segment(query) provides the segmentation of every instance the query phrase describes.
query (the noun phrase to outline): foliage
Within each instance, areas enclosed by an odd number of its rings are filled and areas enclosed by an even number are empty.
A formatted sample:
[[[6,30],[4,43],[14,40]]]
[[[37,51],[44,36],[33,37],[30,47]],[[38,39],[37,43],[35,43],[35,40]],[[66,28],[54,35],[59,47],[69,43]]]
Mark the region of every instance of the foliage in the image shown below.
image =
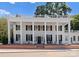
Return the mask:
[[[2,37],[2,43],[4,44],[8,44],[8,38],[6,37]]]
[[[0,18],[0,42],[3,42],[5,40],[7,42],[6,40],[7,40],[8,34],[7,33],[8,30],[7,29],[8,26],[7,26],[7,21],[6,18],[2,17]],[[6,39],[6,40],[5,40]]]
[[[75,30],[79,30],[79,14],[74,16],[73,17],[71,21],[71,29]]]
[[[37,6],[35,13],[36,16],[45,16],[46,15],[51,16],[49,15],[54,16],[58,16],[61,15],[59,16],[66,15],[67,15],[68,12],[71,12],[71,8],[67,6],[65,2],[47,2],[45,5]]]

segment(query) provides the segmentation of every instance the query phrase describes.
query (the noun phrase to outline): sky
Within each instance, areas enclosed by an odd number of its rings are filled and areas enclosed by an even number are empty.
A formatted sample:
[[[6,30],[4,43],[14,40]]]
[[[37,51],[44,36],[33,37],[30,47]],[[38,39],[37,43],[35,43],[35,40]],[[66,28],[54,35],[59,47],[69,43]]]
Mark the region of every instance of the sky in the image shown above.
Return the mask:
[[[24,15],[33,16],[37,6],[41,5],[45,5],[47,3],[45,2],[0,2],[0,16],[9,15],[17,15],[15,14]],[[68,14],[73,15],[79,14],[79,2],[66,2],[68,6],[72,9],[72,12]]]

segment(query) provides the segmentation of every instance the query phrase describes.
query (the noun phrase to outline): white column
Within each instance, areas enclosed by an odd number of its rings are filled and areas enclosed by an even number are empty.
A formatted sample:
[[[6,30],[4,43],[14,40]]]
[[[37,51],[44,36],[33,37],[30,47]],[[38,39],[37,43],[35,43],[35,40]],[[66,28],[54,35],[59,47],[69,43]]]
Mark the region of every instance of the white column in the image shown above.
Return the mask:
[[[8,44],[11,44],[10,39],[10,23],[8,19]]]
[[[32,22],[32,26],[33,36],[32,34],[33,38],[33,45],[34,43],[34,22]]]
[[[16,42],[16,38],[15,35],[16,37],[15,30],[16,29],[15,26],[17,26],[13,24],[13,40],[15,44]]]
[[[62,25],[62,33],[63,31],[62,36],[62,44],[65,44],[65,36],[64,29],[64,25]]]
[[[71,29],[70,25],[70,21],[69,20],[68,27],[68,31],[69,35],[68,33],[69,37],[69,44],[71,44],[70,32],[70,27]]]
[[[45,25],[45,44],[47,44],[46,35],[46,21],[44,25]]]
[[[78,36],[76,34],[76,43],[78,43]]]
[[[54,44],[54,35],[52,33],[52,44]]]
[[[21,36],[20,39],[21,37],[20,44],[23,44],[22,39],[22,20],[20,20],[20,34]]]
[[[53,42],[52,40],[53,44],[56,44],[56,41],[54,33],[53,35]]]
[[[57,44],[59,44],[58,33],[58,21],[57,24]]]

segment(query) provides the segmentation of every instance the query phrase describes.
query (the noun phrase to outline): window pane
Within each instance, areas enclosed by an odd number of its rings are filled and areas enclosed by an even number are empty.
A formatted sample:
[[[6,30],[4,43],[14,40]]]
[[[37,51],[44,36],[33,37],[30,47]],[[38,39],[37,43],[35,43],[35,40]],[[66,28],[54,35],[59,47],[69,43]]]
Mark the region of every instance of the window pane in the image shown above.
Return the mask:
[[[16,34],[16,41],[19,41],[20,39],[20,34]]]
[[[50,25],[50,31],[52,31],[52,25]]]
[[[26,26],[26,31],[27,29],[27,24]]]
[[[73,40],[75,41],[75,36],[73,36]]]
[[[45,26],[43,24],[43,32],[45,30]]]
[[[28,41],[28,35],[26,33],[26,41]]]
[[[40,31],[40,25],[38,25],[38,31]]]
[[[31,32],[32,30],[32,24],[31,26]]]
[[[16,25],[16,30],[20,30],[20,25]]]
[[[52,44],[52,35],[46,35],[47,42],[48,44]]]
[[[62,26],[58,26],[58,30],[61,31],[62,31]]]

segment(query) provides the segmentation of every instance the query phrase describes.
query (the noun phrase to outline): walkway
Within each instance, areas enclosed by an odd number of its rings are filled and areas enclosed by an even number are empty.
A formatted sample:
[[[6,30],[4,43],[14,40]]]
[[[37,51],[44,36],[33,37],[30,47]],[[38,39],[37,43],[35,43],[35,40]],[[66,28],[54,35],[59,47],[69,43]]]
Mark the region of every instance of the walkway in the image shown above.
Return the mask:
[[[0,57],[72,57],[70,56],[75,57],[79,56],[79,49],[58,49],[46,50],[38,49],[40,50],[36,49],[0,49]]]

